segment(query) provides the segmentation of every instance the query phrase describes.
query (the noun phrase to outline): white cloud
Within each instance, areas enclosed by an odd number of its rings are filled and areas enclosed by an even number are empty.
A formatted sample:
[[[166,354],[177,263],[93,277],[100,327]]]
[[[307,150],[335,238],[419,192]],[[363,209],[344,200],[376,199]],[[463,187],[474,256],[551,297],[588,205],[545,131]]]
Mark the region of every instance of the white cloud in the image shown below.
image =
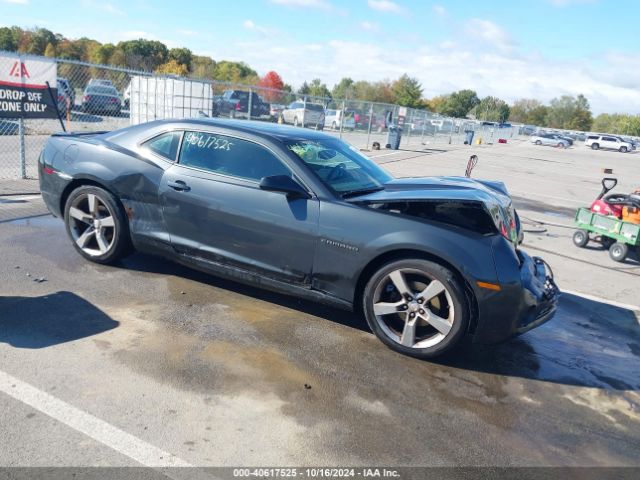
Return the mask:
[[[392,1],[388,0],[368,0],[368,4],[370,8],[376,10],[385,12],[396,13],[405,13],[405,9],[396,3]]]
[[[466,34],[470,37],[474,37],[483,41],[500,49],[507,49],[511,47],[513,43],[509,34],[499,26],[491,21],[478,18],[475,18],[468,21],[465,26]]]
[[[439,16],[444,16],[448,13],[447,12],[444,6],[440,5],[434,5],[433,8],[434,13]]]
[[[378,42],[332,40],[319,44],[287,42],[274,38],[221,45],[216,51],[209,52],[213,57],[246,62],[262,74],[270,70],[276,70],[287,83],[297,86],[314,78],[319,78],[330,87],[344,77],[372,81],[397,78],[404,73],[417,78],[423,84],[424,94],[427,98],[465,88],[475,89],[480,96],[493,95],[511,102],[520,98],[536,98],[544,102],[565,94],[574,95],[581,93],[586,95],[595,114],[606,112],[640,113],[640,70],[634,69],[640,58],[614,51],[590,60],[591,67],[585,67],[585,59],[555,61],[535,53],[523,55],[488,44],[472,41],[475,37],[471,37],[463,32],[454,41],[445,40],[437,45],[419,47],[399,44],[391,48]]]
[[[243,27],[248,30],[258,33],[262,35],[272,35],[278,32],[276,30],[257,25],[254,21],[248,19],[243,22]]]
[[[274,4],[292,7],[313,8],[325,10],[329,10],[333,9],[332,4],[324,0],[269,0]]]
[[[27,5],[29,4],[29,0],[3,0],[5,4],[6,3],[20,5]]]
[[[380,29],[378,24],[373,22],[366,21],[362,21],[361,23],[360,21],[360,26],[363,30],[371,32],[376,32]]]

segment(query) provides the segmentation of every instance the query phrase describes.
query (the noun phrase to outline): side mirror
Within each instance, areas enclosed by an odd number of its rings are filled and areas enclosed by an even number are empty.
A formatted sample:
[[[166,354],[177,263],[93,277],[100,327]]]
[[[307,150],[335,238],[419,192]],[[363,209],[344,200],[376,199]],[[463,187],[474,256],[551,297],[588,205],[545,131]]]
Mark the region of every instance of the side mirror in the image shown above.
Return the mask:
[[[292,178],[286,175],[276,175],[272,176],[263,177],[259,185],[260,188],[267,191],[272,191],[285,193],[290,198],[303,198],[307,199],[312,197],[305,188]]]

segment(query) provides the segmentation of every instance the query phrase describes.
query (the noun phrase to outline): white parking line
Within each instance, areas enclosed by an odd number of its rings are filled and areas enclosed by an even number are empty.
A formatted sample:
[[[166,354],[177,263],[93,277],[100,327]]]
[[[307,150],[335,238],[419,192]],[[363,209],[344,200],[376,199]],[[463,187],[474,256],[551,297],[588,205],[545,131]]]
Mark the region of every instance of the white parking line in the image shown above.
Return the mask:
[[[370,156],[370,158],[378,158],[393,155],[400,153],[402,153],[402,150],[398,150],[390,153],[381,154],[381,155]],[[425,154],[426,156],[426,151]]]
[[[24,403],[124,455],[145,466],[155,468],[178,467],[191,467],[189,463],[142,440],[112,425],[4,372],[0,370],[0,391]]]
[[[640,307],[634,305],[622,303],[610,300],[600,297],[592,295],[574,291],[563,289],[561,289],[562,293],[566,293],[572,295],[581,297],[590,300],[629,310],[637,312],[640,312]],[[638,318],[638,323],[640,323],[640,318]]]

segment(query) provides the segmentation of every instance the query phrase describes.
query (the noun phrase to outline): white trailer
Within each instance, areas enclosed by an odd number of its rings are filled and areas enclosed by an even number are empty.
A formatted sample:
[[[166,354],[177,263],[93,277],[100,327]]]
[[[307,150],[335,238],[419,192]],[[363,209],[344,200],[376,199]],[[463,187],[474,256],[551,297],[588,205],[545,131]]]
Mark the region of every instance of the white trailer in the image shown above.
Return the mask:
[[[158,119],[170,119],[189,118],[205,116],[211,116],[213,96],[210,83],[169,77],[159,77],[133,76],[127,89],[129,98],[130,114],[130,124],[134,125]]]

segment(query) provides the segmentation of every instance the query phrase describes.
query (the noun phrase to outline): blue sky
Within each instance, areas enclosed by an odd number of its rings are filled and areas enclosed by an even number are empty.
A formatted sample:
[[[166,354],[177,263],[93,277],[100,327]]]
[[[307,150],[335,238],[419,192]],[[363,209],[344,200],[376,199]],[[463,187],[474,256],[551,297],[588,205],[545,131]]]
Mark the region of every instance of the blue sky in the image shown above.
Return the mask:
[[[244,60],[261,74],[273,69],[294,86],[317,77],[331,86],[343,76],[368,80],[393,79],[405,72],[420,79],[428,97],[462,88],[473,88],[481,95],[496,95],[509,101],[524,97],[534,97],[547,101],[558,95],[584,93],[590,100],[594,111],[640,113],[640,57],[637,28],[640,17],[640,2],[632,0],[478,0],[474,1],[344,0],[282,0],[206,1],[82,0],[70,1],[0,0],[0,25],[42,26],[72,38],[86,36],[106,43],[142,37],[161,40],[169,46],[186,46],[196,53],[210,55],[215,59]]]

